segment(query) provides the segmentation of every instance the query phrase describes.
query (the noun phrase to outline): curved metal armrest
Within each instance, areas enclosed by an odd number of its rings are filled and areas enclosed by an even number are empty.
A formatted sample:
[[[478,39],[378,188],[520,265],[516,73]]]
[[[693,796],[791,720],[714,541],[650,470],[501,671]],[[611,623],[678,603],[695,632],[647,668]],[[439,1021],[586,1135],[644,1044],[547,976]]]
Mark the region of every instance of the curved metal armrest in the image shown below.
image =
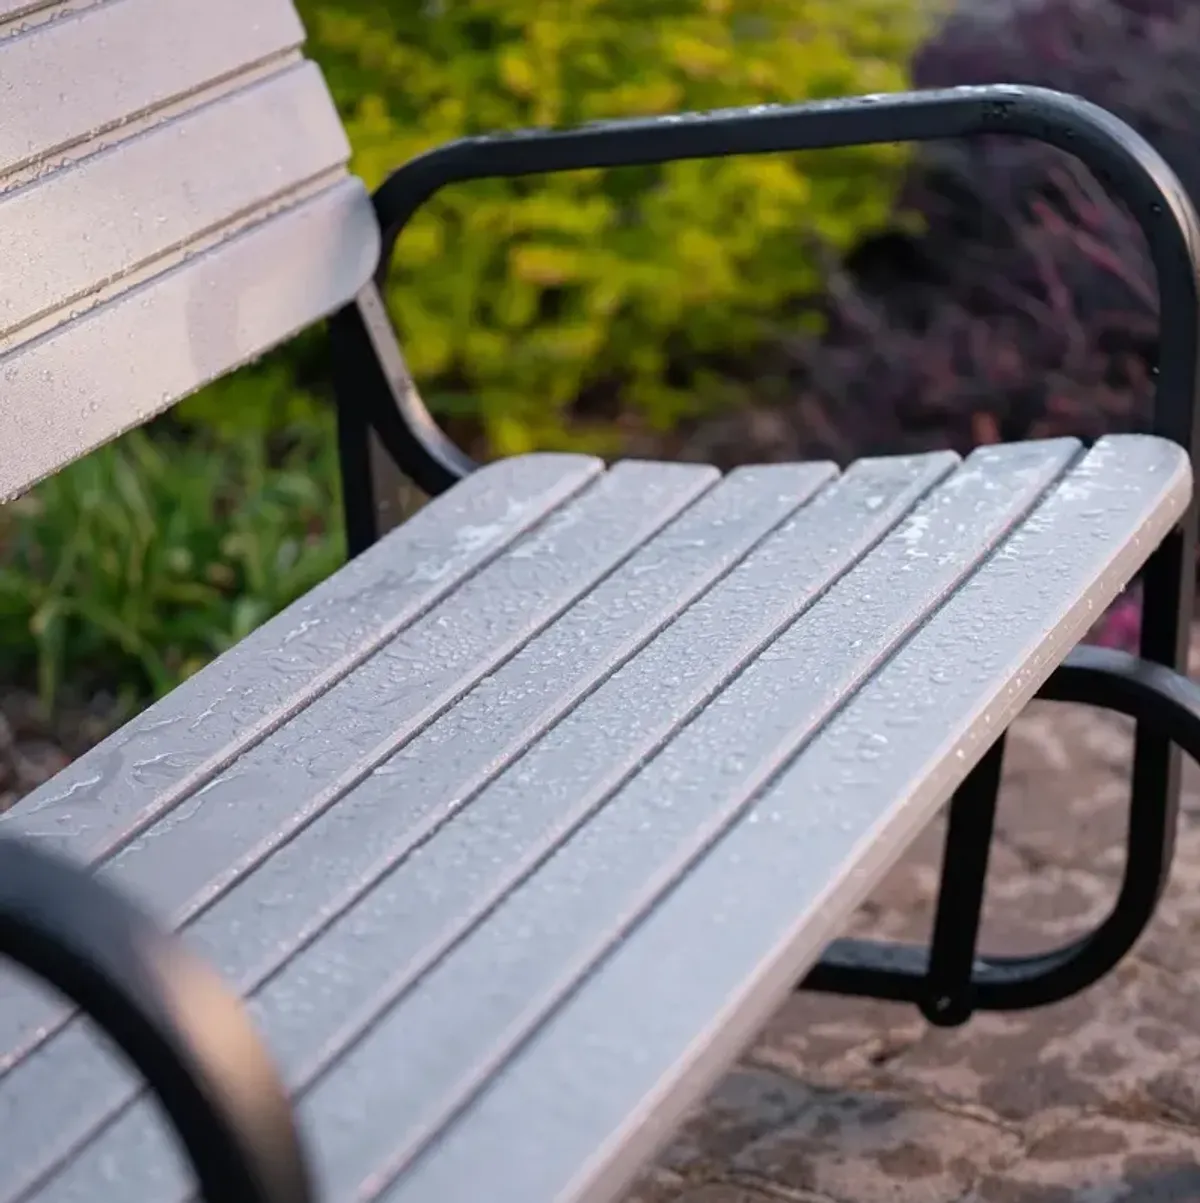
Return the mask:
[[[1195,451],[1194,408],[1200,304],[1197,287],[1200,226],[1182,185],[1158,153],[1127,125],[1103,109],[1075,97],[1040,88],[993,85],[595,123],[568,130],[535,130],[460,139],[423,154],[393,172],[373,198],[383,237],[377,284],[385,282],[398,236],[421,206],[447,184],[472,180],[741,155],[1002,134],[1019,135],[1057,146],[1080,159],[1130,210],[1146,236],[1156,270],[1161,303],[1161,347],[1154,420],[1155,431]],[[443,491],[474,466],[439,431],[409,380],[395,400],[412,429],[398,460],[427,491]]]
[[[54,986],[100,1026],[146,1079],[167,1112],[193,1164],[204,1198],[210,1203],[310,1203],[314,1197],[291,1109],[280,1081],[240,1002],[210,969],[186,951],[181,942],[163,932],[141,910],[91,874],[18,841],[0,839],[0,958],[11,959]]]

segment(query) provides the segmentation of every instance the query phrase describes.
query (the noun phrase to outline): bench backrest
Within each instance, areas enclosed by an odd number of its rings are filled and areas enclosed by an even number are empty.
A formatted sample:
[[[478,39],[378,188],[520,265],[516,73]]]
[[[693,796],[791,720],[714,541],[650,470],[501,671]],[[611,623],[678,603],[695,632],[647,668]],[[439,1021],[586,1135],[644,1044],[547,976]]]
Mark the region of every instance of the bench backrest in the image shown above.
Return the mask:
[[[365,189],[347,173],[348,142],[322,75],[299,53],[305,33],[289,0],[0,0],[0,502],[169,406],[186,394],[258,355],[349,301],[371,276],[378,254],[378,231]]]

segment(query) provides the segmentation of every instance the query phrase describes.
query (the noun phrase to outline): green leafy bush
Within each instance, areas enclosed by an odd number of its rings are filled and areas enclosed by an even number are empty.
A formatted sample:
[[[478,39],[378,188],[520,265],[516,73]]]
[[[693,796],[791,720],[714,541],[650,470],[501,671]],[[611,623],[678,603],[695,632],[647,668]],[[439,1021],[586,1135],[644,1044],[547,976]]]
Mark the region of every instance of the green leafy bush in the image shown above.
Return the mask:
[[[333,432],[315,425],[289,427],[289,445],[276,453],[262,437],[188,437],[138,430],[75,464],[0,510],[0,679],[8,684],[35,680],[44,708],[51,711],[64,689],[76,699],[99,687],[134,701],[160,695],[328,575],[344,559]]]
[[[810,238],[842,251],[888,221],[902,149],[885,146],[798,156],[756,157],[458,186],[431,200],[401,240],[390,299],[411,366],[436,411],[480,422],[491,452],[506,454],[568,441],[567,421],[579,401],[606,422],[574,424],[572,441],[609,451],[622,418],[663,429],[717,394],[715,368],[751,352],[794,299],[818,288]],[[357,171],[374,187],[390,170],[430,147],[465,134],[534,126],[565,126],[596,119],[894,90],[905,86],[907,58],[925,26],[924,8],[888,0],[457,0],[417,4],[380,0],[299,0],[314,56],[322,63],[349,126]]]

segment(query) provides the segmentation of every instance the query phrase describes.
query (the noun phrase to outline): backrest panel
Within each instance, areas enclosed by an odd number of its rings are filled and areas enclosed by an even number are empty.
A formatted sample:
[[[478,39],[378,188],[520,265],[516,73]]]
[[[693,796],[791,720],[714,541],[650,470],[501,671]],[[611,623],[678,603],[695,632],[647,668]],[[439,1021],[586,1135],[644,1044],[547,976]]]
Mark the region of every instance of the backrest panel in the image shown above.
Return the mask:
[[[7,340],[26,341],[28,323],[84,296],[123,286],[123,277],[145,268],[158,272],[168,257],[178,261],[202,240],[227,236],[231,228],[260,221],[264,206],[293,203],[299,193],[317,191],[348,155],[347,143],[315,65],[301,62],[266,80],[195,108],[78,162],[72,169],[53,172],[35,186],[19,188],[0,203],[0,350]],[[219,150],[220,162],[189,152],[196,144]],[[171,174],[164,179],[164,163],[172,164]]]
[[[345,169],[350,147],[319,70],[298,54],[303,32],[290,0],[60,0],[30,12],[26,0],[0,0],[0,501],[297,332],[350,299],[370,277],[378,255],[378,232],[365,190]]]

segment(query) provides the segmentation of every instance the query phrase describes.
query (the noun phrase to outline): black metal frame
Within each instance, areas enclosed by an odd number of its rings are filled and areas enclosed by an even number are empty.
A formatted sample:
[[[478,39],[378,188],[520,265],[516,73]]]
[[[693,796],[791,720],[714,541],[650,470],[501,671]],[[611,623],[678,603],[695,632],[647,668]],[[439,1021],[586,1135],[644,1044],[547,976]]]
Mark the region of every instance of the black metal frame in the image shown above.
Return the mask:
[[[1160,304],[1160,347],[1151,431],[1180,445],[1200,464],[1196,415],[1200,324],[1200,230],[1195,212],[1176,176],[1145,140],[1109,113],[1082,100],[1044,89],[997,85],[602,123],[572,130],[539,130],[459,140],[417,158],[394,173],[374,197],[384,242],[376,282],[332,322],[340,405],[363,430],[373,429],[398,469],[431,494],[448,488],[476,467],[438,428],[410,378],[380,295],[398,238],[417,210],[441,188],[453,182],[701,158],[1003,134],[1030,137],[1075,155],[1129,210],[1144,232],[1156,271]],[[1002,739],[960,788],[952,803],[941,890],[932,944],[928,950],[840,940],[803,985],[811,989],[912,1001],[936,1024],[962,1023],[973,1010],[1025,1007],[1062,998],[1101,976],[1125,954],[1152,916],[1169,866],[1179,787],[1179,758],[1168,731],[1190,732],[1182,717],[1192,713],[1175,692],[1172,710],[1153,689],[1130,686],[1142,669],[1080,648],[1049,682],[1042,695],[1124,709],[1137,719],[1126,876],[1112,913],[1091,936],[1055,953],[1013,961],[979,960],[975,952],[1003,749]],[[1182,673],[1193,606],[1197,511],[1194,503],[1144,568],[1141,667],[1160,665]],[[347,503],[351,549],[360,550],[380,535],[378,489],[365,472],[348,470]]]
[[[375,197],[384,239],[378,279],[331,322],[350,551],[358,553],[381,535],[386,474],[399,469],[428,493],[440,493],[476,467],[436,426],[410,379],[379,293],[396,239],[416,209],[445,183],[472,179],[717,156],[1002,133],[1030,136],[1074,153],[1128,206],[1146,234],[1157,273],[1162,310],[1153,431],[1182,445],[1196,464],[1200,225],[1178,181],[1148,144],[1103,110],[1055,92],[997,86],[602,124],[572,131],[538,131],[456,142],[423,156],[392,175]],[[837,940],[802,987],[916,1003],[935,1024],[961,1024],[975,1009],[1017,1009],[1061,999],[1098,979],[1122,957],[1152,917],[1170,867],[1178,796],[1178,746],[1200,761],[1200,688],[1183,675],[1194,588],[1197,507],[1193,505],[1145,566],[1141,655],[1077,648],[1041,691],[1049,699],[1091,703],[1137,719],[1126,871],[1110,916],[1086,937],[1053,952],[1022,958],[983,958],[976,949],[1004,740],[989,751],[953,797],[933,939],[929,949]],[[238,1000],[172,938],[97,878],[18,842],[0,840],[0,952],[55,985],[108,1033],[158,1094],[195,1166],[205,1199],[224,1203],[309,1203],[313,1192],[285,1093]]]

